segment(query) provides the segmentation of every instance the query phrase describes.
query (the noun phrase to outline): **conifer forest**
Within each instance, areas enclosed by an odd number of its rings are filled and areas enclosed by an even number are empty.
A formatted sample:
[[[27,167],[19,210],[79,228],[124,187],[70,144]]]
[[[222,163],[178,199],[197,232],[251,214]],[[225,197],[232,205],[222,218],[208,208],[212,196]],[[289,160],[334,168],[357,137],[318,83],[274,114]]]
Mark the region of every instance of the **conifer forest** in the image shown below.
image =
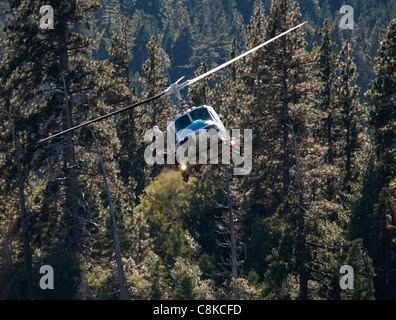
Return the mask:
[[[396,300],[396,0],[7,0],[0,0],[0,300]],[[173,96],[165,96],[45,141],[41,140],[90,120],[130,106],[158,94],[182,77],[192,79],[304,22],[308,23],[183,90],[181,94],[190,107],[209,105],[220,115],[226,130],[240,129],[242,145],[245,130],[251,130],[251,149],[242,146],[241,154],[251,152],[251,170],[245,174],[234,174],[237,164],[205,164],[185,181],[179,169],[169,164],[147,163],[144,156],[153,141],[145,138],[147,131],[157,127],[164,133],[169,122],[181,113]]]

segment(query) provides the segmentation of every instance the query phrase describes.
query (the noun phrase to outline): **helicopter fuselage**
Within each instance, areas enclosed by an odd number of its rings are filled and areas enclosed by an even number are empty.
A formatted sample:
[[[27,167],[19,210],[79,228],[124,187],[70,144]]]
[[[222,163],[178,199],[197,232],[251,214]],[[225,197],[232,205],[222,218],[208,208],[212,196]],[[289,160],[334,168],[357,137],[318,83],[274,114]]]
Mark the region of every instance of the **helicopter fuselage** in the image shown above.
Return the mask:
[[[177,116],[170,124],[167,129],[167,135],[175,136],[175,144],[176,164],[182,171],[186,171],[193,167],[208,163],[218,163],[217,158],[223,154],[224,148],[220,145],[230,143],[230,137],[222,123],[221,118],[211,106],[205,105],[191,108]]]

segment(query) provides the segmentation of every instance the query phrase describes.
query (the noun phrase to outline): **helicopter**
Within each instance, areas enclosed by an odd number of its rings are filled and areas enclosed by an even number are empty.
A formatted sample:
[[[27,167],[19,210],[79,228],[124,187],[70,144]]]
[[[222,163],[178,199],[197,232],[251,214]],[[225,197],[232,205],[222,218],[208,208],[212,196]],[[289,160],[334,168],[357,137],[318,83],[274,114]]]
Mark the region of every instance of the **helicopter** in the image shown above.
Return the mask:
[[[210,159],[210,163],[217,163],[218,156],[222,156],[224,149],[229,153],[232,152],[232,148],[235,144],[235,139],[231,139],[222,121],[223,116],[216,113],[213,107],[206,105],[189,108],[179,115],[168,125],[166,134],[176,138],[174,151],[176,166],[180,169],[184,181],[188,181],[189,172],[193,167],[196,171],[200,171],[202,164],[199,159]],[[180,162],[179,153],[181,149],[183,157],[188,150],[187,147],[183,150],[190,138],[197,146],[204,146],[201,148],[194,148],[193,155],[189,154],[184,161]],[[213,154],[207,143],[208,138],[215,138],[218,143],[217,152]],[[229,144],[228,148],[220,146],[224,143],[225,147]],[[168,153],[164,153],[164,157],[167,158]]]
[[[194,139],[199,136],[199,132],[203,130],[215,131],[218,135],[219,139],[219,144],[225,144],[230,146],[228,152],[232,152],[232,149],[235,144],[235,139],[230,137],[222,121],[223,117],[216,112],[210,105],[204,105],[196,107],[190,107],[183,99],[180,92],[183,89],[213,74],[262,48],[270,43],[307,24],[307,21],[290,29],[230,60],[200,75],[193,79],[182,82],[183,77],[171,84],[163,91],[151,97],[126,107],[88,121],[52,135],[39,141],[40,143],[88,125],[108,118],[166,96],[174,95],[184,110],[175,117],[167,127],[167,133],[176,137],[174,154],[177,154],[179,148],[183,147],[190,137],[194,137]],[[202,164],[197,164],[195,160],[193,161],[180,162],[176,161],[176,166],[180,169],[184,181],[188,181],[190,171],[194,166],[196,171],[200,170]],[[198,151],[195,158],[199,158],[199,152],[209,153],[208,149]],[[166,159],[168,155],[164,153]],[[223,150],[218,153],[222,154]]]

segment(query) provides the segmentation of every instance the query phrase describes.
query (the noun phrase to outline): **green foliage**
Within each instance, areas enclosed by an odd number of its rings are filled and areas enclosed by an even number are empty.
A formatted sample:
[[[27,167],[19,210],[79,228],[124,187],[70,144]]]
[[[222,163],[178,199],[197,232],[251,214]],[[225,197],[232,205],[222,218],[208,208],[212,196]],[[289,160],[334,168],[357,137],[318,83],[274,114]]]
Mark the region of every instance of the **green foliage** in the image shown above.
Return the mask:
[[[49,300],[64,300],[79,299],[79,295],[78,290],[81,282],[82,272],[82,262],[77,254],[67,252],[59,250],[56,250],[47,254],[44,263],[52,266],[54,273],[54,289],[48,290],[43,290],[38,287],[41,275],[40,273],[36,272],[37,276],[35,280],[36,286],[36,296],[38,299]]]
[[[371,258],[367,254],[361,244],[361,239],[356,239],[358,240],[353,241],[347,252],[346,259],[346,263],[352,267],[354,271],[354,289],[341,292],[341,299],[350,300],[352,299],[357,300],[368,300],[373,299],[373,286],[374,270],[372,265]]]
[[[23,0],[10,2],[13,11],[7,13],[8,2],[0,1],[0,190],[0,298],[8,299],[120,299],[120,291],[107,195],[90,129],[95,131],[105,164],[119,233],[122,262],[131,299],[395,299],[395,222],[396,218],[395,140],[395,35],[394,2],[354,0],[350,3],[355,9],[355,31],[341,30],[338,26],[340,1],[299,0],[223,1],[154,0],[54,1],[55,30],[43,30],[38,27],[40,1]],[[180,173],[167,166],[147,166],[143,156],[147,143],[143,139],[145,131],[156,125],[165,130],[171,112],[178,111],[164,98],[63,137],[38,145],[38,140],[73,125],[155,95],[166,87],[164,59],[174,82],[181,77],[192,78],[303,21],[309,24],[229,67],[220,74],[195,83],[187,94],[191,105],[211,104],[223,116],[226,128],[253,129],[253,167],[251,175],[231,177],[231,191],[238,248],[238,278],[229,278],[228,249],[220,246],[229,227],[223,220],[225,198],[221,188],[225,185],[223,168],[209,165],[192,174],[188,183],[182,181]],[[18,193],[19,181],[23,184],[33,273],[32,286],[28,284],[25,241],[22,237],[21,197]],[[38,286],[42,263],[54,267],[55,290],[41,290]],[[344,264],[354,268],[354,290],[341,290],[339,269]],[[21,151],[22,181],[17,180],[16,144]],[[16,140],[11,133],[11,122],[16,126]]]
[[[380,163],[380,176],[384,183],[388,182],[392,175],[392,171],[396,166],[396,162],[394,154],[396,137],[396,130],[395,123],[396,115],[395,110],[396,104],[394,95],[396,88],[395,75],[395,64],[394,62],[396,54],[396,19],[393,19],[389,27],[387,37],[384,39],[378,52],[377,63],[375,68],[377,77],[371,89],[366,94],[373,107],[370,111],[370,122],[371,126],[374,130],[373,134],[374,142],[377,158]]]
[[[256,288],[248,283],[248,280],[243,278],[237,278],[235,279],[231,279],[228,290],[229,290],[229,298],[231,299],[252,300],[256,300],[260,298],[260,291]]]
[[[361,238],[372,260],[377,276],[373,279],[376,292],[375,296],[380,299],[394,299],[394,292],[393,288],[395,281],[395,271],[393,267],[395,254],[395,215],[394,186],[395,150],[393,143],[395,139],[395,112],[394,92],[395,84],[394,78],[395,40],[395,31],[396,21],[394,18],[389,26],[387,38],[382,42],[378,53],[376,69],[377,77],[372,87],[366,94],[372,105],[370,112],[370,123],[372,130],[372,149],[367,162],[361,195],[353,213],[351,224],[351,238]]]
[[[5,291],[2,298],[8,300],[24,300],[28,299],[30,295],[28,286],[27,281],[26,273],[22,264],[18,266],[16,266],[14,270],[9,277],[8,283]]]
[[[173,298],[177,300],[194,300],[195,295],[193,291],[193,280],[191,276],[184,274],[179,279],[176,287],[173,294]]]

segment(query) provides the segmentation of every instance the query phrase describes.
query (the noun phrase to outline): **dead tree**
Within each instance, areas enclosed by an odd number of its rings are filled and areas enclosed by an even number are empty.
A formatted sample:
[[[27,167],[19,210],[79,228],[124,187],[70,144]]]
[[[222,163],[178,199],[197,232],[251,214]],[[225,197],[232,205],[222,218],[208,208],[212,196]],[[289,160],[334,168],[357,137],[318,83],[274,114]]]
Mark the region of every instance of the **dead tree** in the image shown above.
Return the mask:
[[[292,132],[294,147],[297,173],[298,199],[299,214],[298,217],[298,226],[299,230],[303,235],[298,246],[299,253],[305,251],[306,242],[306,238],[304,234],[305,230],[305,212],[303,194],[301,178],[300,165],[298,150],[296,138],[294,130],[292,125],[288,125]],[[301,300],[308,300],[308,278],[305,272],[301,270],[300,274],[299,285],[300,283],[299,298]]]
[[[229,249],[229,257],[222,264],[226,266],[231,269],[225,272],[229,275],[234,279],[238,278],[241,272],[239,268],[242,264],[244,262],[238,259],[238,247],[236,239],[235,224],[236,220],[232,205],[232,197],[230,187],[230,175],[228,165],[224,165],[225,173],[225,187],[221,187],[227,201],[227,205],[217,204],[217,207],[224,209],[223,215],[220,217],[218,217],[223,223],[219,229],[218,233],[223,236],[223,242],[218,241],[217,244],[221,247]]]
[[[14,123],[10,120],[12,136],[14,145],[15,153],[15,159],[17,167],[17,172],[19,193],[20,213],[21,217],[22,231],[22,235],[24,258],[24,262],[25,270],[27,277],[27,282],[30,289],[32,282],[32,262],[30,248],[30,241],[28,231],[28,224],[26,210],[26,204],[24,190],[23,173],[23,169],[21,160],[22,156],[21,153],[16,136]]]
[[[72,242],[72,247],[75,252],[81,252],[81,235],[80,228],[79,205],[78,192],[79,188],[77,167],[76,163],[75,150],[73,142],[73,133],[69,131],[63,140],[62,150],[65,174],[65,210],[70,212],[72,220],[72,230],[71,234]],[[71,104],[69,100],[69,96],[66,81],[62,73],[64,105],[62,113],[62,130],[66,130],[72,127],[72,117]],[[68,60],[66,60],[65,64],[68,65]],[[63,91],[58,89],[59,93]],[[64,56],[63,59],[67,59]]]
[[[127,284],[124,272],[121,256],[120,244],[118,232],[111,195],[102,156],[93,130],[91,130],[92,136],[95,143],[100,162],[101,168],[104,178],[107,193],[112,224],[112,230],[115,246],[115,251],[119,281],[120,291],[120,300],[130,300],[130,296],[128,290]]]

